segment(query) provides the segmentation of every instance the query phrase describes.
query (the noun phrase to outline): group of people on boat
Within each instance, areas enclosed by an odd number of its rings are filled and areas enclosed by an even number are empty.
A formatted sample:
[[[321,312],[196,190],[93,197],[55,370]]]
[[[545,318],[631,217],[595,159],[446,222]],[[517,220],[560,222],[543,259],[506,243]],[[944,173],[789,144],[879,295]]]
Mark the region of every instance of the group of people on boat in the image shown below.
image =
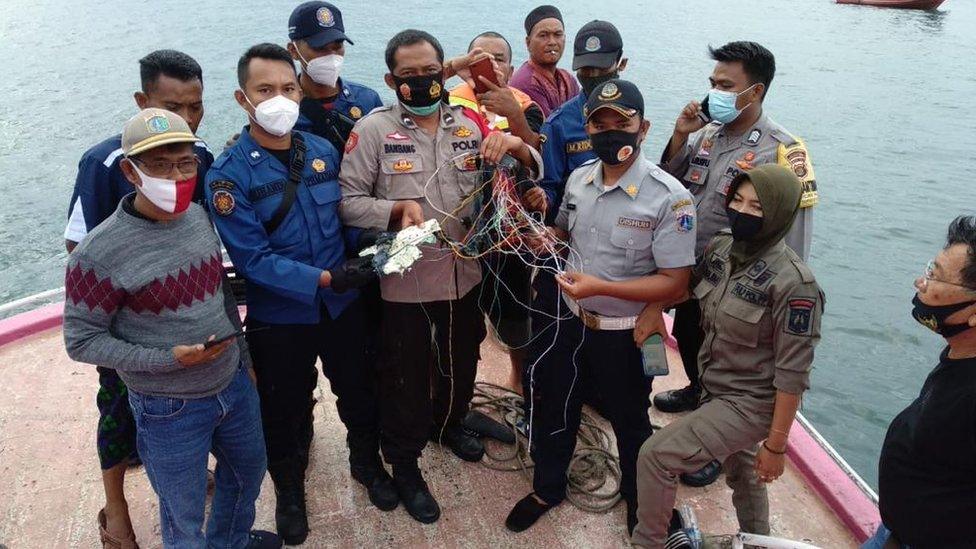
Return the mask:
[[[108,548],[137,548],[124,491],[125,469],[141,461],[160,503],[160,533],[165,547],[277,547],[304,543],[309,533],[305,483],[313,438],[313,412],[320,359],[347,434],[350,472],[377,508],[390,512],[401,504],[417,522],[435,523],[441,512],[417,461],[430,440],[469,462],[483,459],[484,443],[466,424],[483,340],[489,326],[512,358],[511,387],[525,395],[525,424],[533,465],[533,492],[514,504],[505,525],[523,532],[564,499],[584,402],[608,419],[616,439],[629,535],[640,547],[692,547],[674,507],[677,481],[704,487],[725,471],[742,531],[770,533],[767,484],[782,475],[788,439],[819,341],[824,296],[808,264],[818,189],[805,144],[769,117],[762,107],[776,71],[773,53],[755,42],[733,42],[708,50],[715,63],[705,101],[687,103],[659,160],[645,156],[645,98],[638,84],[620,78],[628,65],[621,35],[611,22],[597,20],[580,27],[573,42],[572,73],[558,67],[567,40],[562,14],[555,6],[538,6],[524,18],[529,60],[515,69],[511,42],[495,31],[479,33],[463,54],[448,58],[436,37],[418,29],[399,32],[386,44],[384,80],[397,98],[386,106],[374,90],[341,77],[350,39],[337,6],[314,0],[296,7],[288,20],[287,47],[263,42],[247,49],[238,61],[235,100],[249,121],[216,158],[196,134],[204,114],[202,69],[190,56],[174,50],[157,50],[140,59],[139,111],[114,135],[84,153],[69,208],[64,338],[70,358],[96,365],[99,374],[97,443],[107,503],[98,515],[101,543]],[[472,258],[451,245],[469,234],[475,201],[491,172],[514,173],[518,207],[547,226],[524,237],[536,253],[531,259],[502,246]],[[674,308],[674,331],[690,386],[656,395],[653,406],[670,413],[689,412],[653,434],[648,415],[658,334],[667,336],[662,313]],[[377,254],[362,252],[405,229],[425,226],[436,219],[440,235],[403,274],[378,275]],[[253,530],[255,505],[266,470],[274,484],[276,533]],[[925,274],[920,290],[946,282],[971,293],[976,281]],[[209,454],[216,456],[210,516],[204,529]],[[224,248],[244,291],[227,278]],[[965,219],[954,224],[971,239],[976,227]],[[248,310],[243,324],[237,308],[244,293]]]

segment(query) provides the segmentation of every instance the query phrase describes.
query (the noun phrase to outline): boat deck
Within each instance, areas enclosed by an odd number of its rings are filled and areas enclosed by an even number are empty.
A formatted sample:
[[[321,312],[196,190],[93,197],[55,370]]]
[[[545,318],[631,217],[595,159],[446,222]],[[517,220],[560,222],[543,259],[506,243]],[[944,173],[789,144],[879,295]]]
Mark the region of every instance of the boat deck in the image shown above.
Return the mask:
[[[103,499],[94,443],[96,374],[94,367],[73,362],[65,355],[60,328],[54,328],[0,347],[0,370],[6,388],[0,399],[0,545],[12,549],[27,548],[98,547],[96,516]],[[364,490],[349,477],[344,435],[326,379],[321,378],[315,417],[316,426],[307,489],[311,533],[304,547],[575,547],[627,547],[623,504],[604,514],[587,513],[567,504],[561,505],[528,531],[517,535],[507,531],[502,523],[513,504],[530,491],[530,481],[518,472],[497,472],[481,465],[462,462],[445,449],[429,444],[422,459],[422,468],[442,508],[442,518],[434,525],[421,525],[410,518],[402,508],[386,513],[370,505]],[[770,487],[772,533],[789,539],[804,540],[824,548],[856,547],[854,538],[788,461],[785,475]],[[706,489],[681,487],[678,500],[692,502],[703,530],[710,534],[732,534],[737,528],[728,488],[721,480]],[[138,541],[144,549],[160,547],[157,500],[141,467],[127,476],[127,495]],[[484,343],[479,379],[501,384],[507,376],[508,358],[490,339]],[[274,491],[267,477],[258,504],[256,527],[274,530]],[[655,392],[682,386],[686,381],[680,367],[655,382]],[[652,420],[657,424],[667,424],[669,416],[652,410]]]

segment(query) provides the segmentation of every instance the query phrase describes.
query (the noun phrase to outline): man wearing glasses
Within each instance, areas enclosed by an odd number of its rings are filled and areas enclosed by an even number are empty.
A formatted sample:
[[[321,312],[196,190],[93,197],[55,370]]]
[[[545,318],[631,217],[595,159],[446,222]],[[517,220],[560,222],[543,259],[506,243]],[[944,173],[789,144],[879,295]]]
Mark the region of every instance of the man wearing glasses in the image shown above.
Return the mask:
[[[126,468],[139,463],[136,448],[135,426],[127,398],[127,388],[114,369],[98,367],[99,389],[96,400],[100,415],[97,431],[97,446],[106,498],[105,506],[99,514],[101,539],[126,540],[133,534],[123,487]],[[136,190],[120,168],[123,155],[121,134],[116,134],[91,148],[82,156],[68,209],[69,219],[64,234],[66,248],[70,252],[97,226],[114,214],[122,198]],[[203,95],[202,70],[196,61],[182,52],[171,50],[157,50],[139,60],[141,89],[133,94],[139,109],[151,107],[167,109],[183,118],[195,135],[204,114],[202,99]],[[199,162],[193,170],[197,184],[191,194],[193,201],[201,202],[203,178],[213,161],[213,156],[201,140],[188,147]]]
[[[882,522],[875,536],[863,546],[870,549],[885,547],[971,547],[976,535],[976,456],[976,329],[976,239],[976,216],[960,216],[950,224],[945,246],[915,282],[917,292],[913,300],[912,315],[919,323],[945,338],[947,345],[940,356],[938,365],[929,374],[918,397],[891,422],[882,448],[879,467],[879,506]]]

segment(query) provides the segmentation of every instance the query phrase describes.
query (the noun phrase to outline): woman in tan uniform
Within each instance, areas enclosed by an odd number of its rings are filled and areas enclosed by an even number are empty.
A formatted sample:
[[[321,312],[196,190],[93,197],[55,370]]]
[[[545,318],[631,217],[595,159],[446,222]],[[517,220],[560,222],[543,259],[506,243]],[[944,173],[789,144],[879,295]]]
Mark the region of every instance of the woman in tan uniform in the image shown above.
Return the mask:
[[[673,511],[678,474],[696,471],[712,460],[722,461],[742,531],[768,535],[768,502],[765,485],[782,475],[788,435],[803,393],[808,387],[814,348],[819,339],[824,297],[811,271],[783,241],[799,210],[802,187],[794,173],[782,167],[769,163],[744,172],[731,181],[725,198],[731,231],[721,231],[709,244],[695,270],[691,288],[703,307],[702,326],[706,336],[698,358],[703,388],[702,407],[662,428],[642,446],[638,460],[638,524],[632,540],[636,546],[684,548],[686,540]],[[650,304],[635,327],[635,340],[642,343],[652,332],[663,332],[662,304]]]

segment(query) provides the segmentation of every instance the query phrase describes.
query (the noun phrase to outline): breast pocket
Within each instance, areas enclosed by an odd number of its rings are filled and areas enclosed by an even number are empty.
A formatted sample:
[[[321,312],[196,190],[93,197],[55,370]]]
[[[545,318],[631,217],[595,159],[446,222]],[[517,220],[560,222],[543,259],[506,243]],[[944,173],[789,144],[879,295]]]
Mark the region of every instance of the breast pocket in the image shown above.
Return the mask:
[[[329,237],[338,233],[340,227],[338,217],[338,205],[341,198],[341,190],[337,182],[331,182],[320,184],[309,187],[310,193],[316,206],[316,210],[319,223],[323,236]]]
[[[422,157],[418,154],[393,154],[389,155],[382,155],[380,159],[382,178],[382,197],[392,200],[419,199],[424,196],[424,186],[427,179],[423,177],[424,167]]]
[[[616,261],[614,266],[611,270],[615,275],[628,277],[643,276],[649,270],[651,258],[651,248],[653,241],[653,233],[650,228],[644,229],[618,226],[612,228],[610,240],[616,252],[620,254],[622,260]]]
[[[766,307],[750,303],[733,297],[721,303],[718,314],[720,322],[716,325],[717,337],[732,344],[748,348],[756,348],[760,340],[762,328],[761,321],[766,311]]]

